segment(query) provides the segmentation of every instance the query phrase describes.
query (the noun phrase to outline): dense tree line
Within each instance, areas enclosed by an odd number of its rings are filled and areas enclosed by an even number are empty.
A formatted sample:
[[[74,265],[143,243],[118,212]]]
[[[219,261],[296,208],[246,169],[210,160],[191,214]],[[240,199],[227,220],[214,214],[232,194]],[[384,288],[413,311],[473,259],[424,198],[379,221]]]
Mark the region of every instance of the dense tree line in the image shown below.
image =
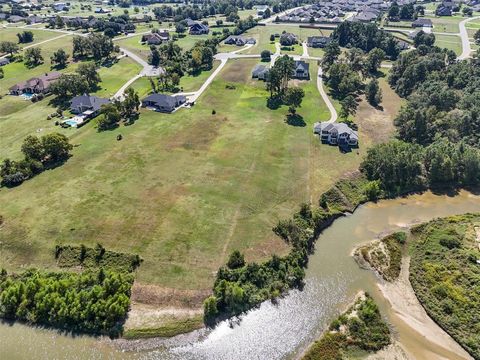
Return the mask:
[[[29,270],[21,274],[14,274],[8,275],[4,269],[0,275],[0,317],[9,320],[19,320],[34,324],[51,326],[70,331],[100,334],[119,335],[130,304],[130,291],[134,278],[130,275],[101,270],[96,272],[76,273],[54,273]]]
[[[379,180],[382,188],[389,195],[393,196],[407,192],[422,190],[433,187],[466,186],[480,185],[480,150],[461,142],[453,143],[446,139],[439,139],[427,147],[397,140],[375,146],[369,149],[365,158],[361,165],[361,170],[365,173],[369,180]]]
[[[398,56],[400,52],[398,42],[392,34],[380,29],[374,24],[367,24],[359,22],[353,22],[345,21],[338,26],[331,35],[331,38],[343,47],[356,47],[366,52],[370,52],[372,49],[377,48],[383,50],[388,58],[395,60]]]
[[[423,46],[410,53],[405,53],[394,66],[388,81],[400,96],[408,96],[408,102],[400,111],[395,120],[401,139],[425,145],[429,144],[439,137],[444,137],[454,142],[462,140],[468,144],[480,148],[480,136],[478,132],[480,125],[480,68],[475,60],[455,62],[455,55],[448,50]]]
[[[54,167],[68,159],[73,146],[69,143],[68,139],[65,135],[57,133],[51,133],[43,136],[39,138],[35,136],[28,136],[25,138],[21,149],[25,159],[18,161],[5,159],[0,166],[1,185],[9,187],[19,185],[24,181],[33,177],[48,168]]]

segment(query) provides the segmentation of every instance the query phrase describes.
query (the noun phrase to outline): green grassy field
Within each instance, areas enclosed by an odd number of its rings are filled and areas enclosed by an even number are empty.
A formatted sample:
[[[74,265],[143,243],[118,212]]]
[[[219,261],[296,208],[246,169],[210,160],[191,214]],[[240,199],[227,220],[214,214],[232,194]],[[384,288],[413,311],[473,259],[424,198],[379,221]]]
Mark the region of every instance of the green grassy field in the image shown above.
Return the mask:
[[[438,17],[432,15],[428,15],[424,17],[431,19],[434,26],[433,31],[436,32],[459,33],[459,28],[458,24],[466,18],[460,16]]]
[[[435,45],[436,45],[442,48],[446,48],[452,50],[458,55],[460,55],[462,51],[462,47],[461,38],[458,36],[440,35],[436,34],[435,37]]]
[[[142,67],[137,63],[131,59],[126,57],[119,60],[119,62],[109,67],[102,67],[97,71],[102,80],[100,87],[102,88],[95,92],[95,95],[103,97],[110,97],[114,95],[128,80],[136,75],[141,71]]]
[[[287,246],[271,232],[271,228],[279,219],[289,216],[301,201],[313,201],[343,175],[356,169],[369,145],[382,139],[377,129],[389,128],[394,107],[400,103],[383,80],[385,113],[381,113],[362,103],[356,120],[360,126],[361,148],[357,151],[343,155],[336,147],[321,145],[312,133],[313,122],[327,120],[330,114],[318,93],[316,82],[317,64],[311,61],[312,80],[308,82],[291,81],[305,90],[306,95],[298,114],[303,118],[304,127],[285,124],[287,109],[269,110],[266,106],[267,94],[264,83],[250,79],[251,71],[258,60],[231,60],[192,109],[183,109],[173,114],[160,114],[143,109],[138,121],[133,126],[123,126],[111,131],[97,133],[93,122],[78,130],[66,129],[61,131],[67,134],[75,146],[72,158],[60,168],[47,171],[13,189],[0,189],[1,214],[5,220],[0,235],[2,245],[1,266],[11,269],[32,265],[53,268],[52,249],[59,243],[94,245],[99,242],[107,248],[116,251],[139,253],[145,260],[137,271],[137,279],[141,282],[182,289],[210,289],[215,272],[234,248],[244,251],[248,260],[262,259],[273,253],[285,253]],[[7,135],[0,145],[0,157],[18,157],[22,140],[26,135],[58,130],[46,117],[52,110],[47,99],[35,104],[7,97],[1,100],[0,132]],[[111,90],[105,83],[117,86],[117,77],[124,76],[115,67],[101,70],[103,93],[108,94]],[[143,94],[149,91],[149,80],[142,78],[133,85]],[[194,89],[201,83],[201,79],[184,79]],[[118,133],[123,135],[123,141],[115,140]],[[26,71],[25,78],[33,76]]]
[[[4,78],[0,80],[0,93],[5,94],[8,90],[9,87],[17,83],[42,74],[51,71],[51,65],[50,58],[55,51],[62,48],[71,55],[72,51],[72,36],[67,36],[56,40],[39,45],[42,55],[44,59],[44,63],[31,69],[28,69],[23,62],[14,62],[2,67],[4,71]],[[78,63],[70,63],[67,68],[61,71],[74,71],[75,68],[78,67]]]
[[[26,31],[31,31],[34,35],[33,42],[24,44],[18,44],[20,49],[21,47],[33,45],[46,40],[61,36],[63,34],[57,32],[41,30],[29,29],[2,28],[0,28],[0,42],[6,41],[10,41],[16,43],[18,43],[18,39],[17,34]]]

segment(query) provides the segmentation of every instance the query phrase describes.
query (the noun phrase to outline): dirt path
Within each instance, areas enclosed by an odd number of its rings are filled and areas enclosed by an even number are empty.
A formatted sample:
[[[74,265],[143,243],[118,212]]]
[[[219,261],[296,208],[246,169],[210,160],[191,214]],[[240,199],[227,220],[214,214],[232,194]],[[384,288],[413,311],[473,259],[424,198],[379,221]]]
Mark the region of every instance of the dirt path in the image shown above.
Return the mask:
[[[443,330],[429,317],[417,298],[408,278],[409,272],[410,258],[404,258],[402,262],[402,269],[398,280],[391,283],[382,283],[378,285],[383,296],[388,300],[392,307],[393,314],[400,320],[407,329],[406,333],[414,333],[410,335],[411,339],[403,338],[400,330],[400,342],[409,353],[413,348],[415,355],[414,359],[421,360],[436,359],[463,360],[472,358],[460,345]]]

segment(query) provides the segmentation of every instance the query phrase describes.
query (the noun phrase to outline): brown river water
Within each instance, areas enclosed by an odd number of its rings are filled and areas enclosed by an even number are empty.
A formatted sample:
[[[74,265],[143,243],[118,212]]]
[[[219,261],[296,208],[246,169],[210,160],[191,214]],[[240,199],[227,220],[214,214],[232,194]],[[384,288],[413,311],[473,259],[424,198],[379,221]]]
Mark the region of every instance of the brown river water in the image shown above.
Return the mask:
[[[354,214],[336,220],[332,226],[323,232],[317,242],[316,251],[310,258],[303,291],[292,291],[275,304],[268,302],[242,316],[238,321],[222,322],[212,331],[201,331],[165,341],[147,341],[142,348],[150,350],[124,352],[107,340],[84,336],[74,337],[60,334],[54,331],[30,327],[19,324],[10,325],[0,324],[0,359],[198,359],[294,359],[313,341],[317,338],[335,316],[339,314],[352,300],[359,290],[369,291],[379,304],[381,311],[393,326],[396,338],[408,352],[418,359],[462,359],[435,344],[411,328],[395,315],[389,304],[378,291],[376,278],[372,272],[360,269],[351,256],[352,250],[357,246],[390,232],[405,228],[413,224],[430,220],[434,218],[469,212],[480,212],[480,196],[463,191],[455,196],[439,195],[428,193],[363,205],[356,210]]]

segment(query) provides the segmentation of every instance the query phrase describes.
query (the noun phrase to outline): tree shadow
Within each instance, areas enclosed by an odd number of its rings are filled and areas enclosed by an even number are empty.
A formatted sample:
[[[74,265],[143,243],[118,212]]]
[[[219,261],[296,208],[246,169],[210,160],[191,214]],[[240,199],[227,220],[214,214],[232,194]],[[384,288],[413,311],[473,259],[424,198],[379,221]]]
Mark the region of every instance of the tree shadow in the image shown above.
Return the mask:
[[[275,110],[279,108],[282,104],[282,100],[280,96],[272,96],[274,97],[269,97],[267,100],[267,107],[272,110]]]
[[[306,125],[306,123],[301,115],[297,114],[287,114],[287,117],[285,121],[288,125],[298,127],[305,127]]]

